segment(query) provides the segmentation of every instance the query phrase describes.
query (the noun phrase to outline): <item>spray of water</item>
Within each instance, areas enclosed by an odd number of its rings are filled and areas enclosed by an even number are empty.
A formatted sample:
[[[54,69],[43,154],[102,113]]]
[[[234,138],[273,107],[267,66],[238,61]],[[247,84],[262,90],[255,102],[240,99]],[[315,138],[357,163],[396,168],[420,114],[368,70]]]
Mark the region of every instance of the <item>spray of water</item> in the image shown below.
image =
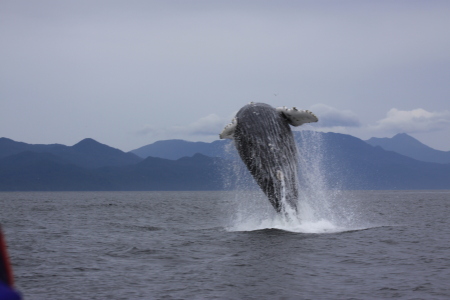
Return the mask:
[[[236,153],[234,145],[230,144],[227,150],[228,156],[234,161],[230,166],[234,175],[234,210],[231,214],[231,220],[229,230],[236,231],[248,231],[272,228],[296,232],[313,233],[337,232],[356,229],[356,209],[353,203],[346,198],[340,190],[335,188],[338,184],[334,181],[332,190],[329,186],[329,179],[327,175],[327,166],[325,165],[323,143],[321,134],[310,131],[302,131],[297,133],[298,142],[299,172],[298,176],[299,194],[297,201],[297,211],[287,204],[284,178],[281,178],[283,210],[281,213],[276,213],[264,194],[260,191]]]

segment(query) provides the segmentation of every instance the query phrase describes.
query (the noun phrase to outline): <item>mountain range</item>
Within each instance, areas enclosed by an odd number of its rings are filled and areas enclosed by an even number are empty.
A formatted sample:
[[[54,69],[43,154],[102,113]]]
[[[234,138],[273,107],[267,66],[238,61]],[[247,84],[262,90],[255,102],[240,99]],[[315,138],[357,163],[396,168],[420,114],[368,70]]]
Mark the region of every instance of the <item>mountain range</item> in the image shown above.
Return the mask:
[[[56,144],[50,145],[35,145],[18,142],[5,138],[0,138],[0,191],[67,191],[98,190],[107,191],[142,190],[218,190],[234,188],[238,181],[251,182],[246,188],[256,188],[239,159],[230,140],[222,140],[209,143],[175,140],[159,141],[127,153],[100,143],[92,139],[85,139],[72,146]],[[366,142],[350,135],[302,131],[294,132],[305,169],[313,168],[320,173],[328,188],[347,189],[450,189],[450,164],[421,161],[384,148],[373,139]],[[405,138],[411,142],[412,137],[399,135],[391,139],[391,143],[400,147]],[[430,150],[426,146],[417,141],[414,147]]]
[[[450,151],[440,151],[423,144],[419,141],[408,135],[404,133],[399,134],[391,138],[372,138],[365,141],[369,144],[373,146],[379,146],[388,151],[393,151],[406,156],[422,161],[441,163],[450,163]]]
[[[198,153],[213,157],[222,157],[223,155],[225,144],[229,143],[229,140],[218,140],[211,143],[201,142],[193,142],[175,139],[171,140],[158,141],[131,151],[130,152],[142,158],[145,158],[151,156],[175,160],[185,156],[191,156]]]
[[[208,156],[217,157],[224,157],[229,149],[225,147],[230,143],[230,140],[218,140],[211,143],[199,142],[193,142],[182,140],[175,140],[170,140],[158,141],[131,151],[130,152],[135,154],[141,158],[145,158],[151,156],[169,159],[177,159],[186,156],[191,156],[196,153],[201,153]],[[450,151],[442,151],[431,148],[405,133],[400,133],[391,138],[372,138],[364,142],[375,147],[379,146],[385,150],[389,151],[393,151],[400,154],[420,161],[440,163],[450,163]],[[296,131],[294,134],[298,140],[301,140],[300,133]],[[333,135],[325,133],[323,135],[327,137]]]
[[[72,146],[56,145],[32,145],[7,139],[0,138],[0,191],[71,191],[108,190],[112,191],[135,190],[217,190],[222,188],[221,181],[217,167],[220,163],[220,159],[208,157],[200,154],[175,160],[150,157],[143,159],[132,153],[127,153],[100,143],[92,139],[85,139]]]
[[[0,159],[16,154],[24,152],[45,153],[53,154],[62,161],[82,167],[92,169],[107,166],[123,166],[137,163],[143,159],[132,153],[126,153],[122,151],[100,143],[92,139],[87,138],[72,146],[67,146],[59,144],[52,144],[48,145],[40,144],[29,144],[21,142],[17,142],[6,138],[0,138]]]

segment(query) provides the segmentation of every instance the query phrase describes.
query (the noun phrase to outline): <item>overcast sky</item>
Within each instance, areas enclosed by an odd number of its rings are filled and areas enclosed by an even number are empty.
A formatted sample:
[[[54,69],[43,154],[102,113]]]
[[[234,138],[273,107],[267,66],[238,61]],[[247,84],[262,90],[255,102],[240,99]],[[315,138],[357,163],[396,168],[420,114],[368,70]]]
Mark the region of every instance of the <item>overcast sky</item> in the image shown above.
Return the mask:
[[[102,143],[127,151],[164,139],[178,138],[193,141],[213,141],[241,106],[251,101],[312,110],[319,118],[319,123],[306,129],[346,133],[365,139],[372,137],[391,137],[398,133],[407,133],[433,148],[449,151],[450,144],[450,1],[394,1],[340,1],[336,0],[286,1],[213,1],[168,1],[112,1],[0,0],[0,136],[28,143],[72,145],[89,136]]]

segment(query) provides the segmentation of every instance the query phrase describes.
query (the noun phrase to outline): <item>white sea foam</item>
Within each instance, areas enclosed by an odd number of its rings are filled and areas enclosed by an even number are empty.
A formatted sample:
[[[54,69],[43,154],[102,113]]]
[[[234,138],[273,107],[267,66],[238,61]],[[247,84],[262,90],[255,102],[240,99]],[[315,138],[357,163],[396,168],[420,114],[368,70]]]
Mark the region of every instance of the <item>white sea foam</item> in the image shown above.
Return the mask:
[[[323,165],[322,141],[319,134],[308,132],[302,135],[302,141],[299,146],[299,183],[300,191],[297,205],[298,211],[291,209],[290,205],[283,205],[284,209],[283,213],[277,214],[263,193],[254,191],[243,191],[248,183],[243,183],[242,190],[235,190],[235,211],[232,217],[231,225],[227,228],[232,231],[250,231],[266,229],[275,229],[303,233],[329,233],[356,230],[361,227],[356,224],[358,214],[354,202],[338,190],[332,190],[327,186],[326,169]],[[236,176],[242,176],[242,171],[238,168],[246,168],[238,161],[235,165]]]

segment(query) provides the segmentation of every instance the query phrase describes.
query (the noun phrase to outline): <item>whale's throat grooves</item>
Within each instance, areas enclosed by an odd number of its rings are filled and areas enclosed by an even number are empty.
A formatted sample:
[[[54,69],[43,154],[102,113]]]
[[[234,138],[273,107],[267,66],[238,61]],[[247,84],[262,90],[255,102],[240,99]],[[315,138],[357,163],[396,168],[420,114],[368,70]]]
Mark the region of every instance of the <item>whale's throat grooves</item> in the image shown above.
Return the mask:
[[[237,124],[234,135],[235,144],[241,158],[260,187],[264,192],[273,206],[278,212],[282,211],[284,203],[288,203],[292,208],[296,209],[296,205],[298,198],[298,181],[297,176],[298,160],[296,144],[290,127],[284,115],[278,112],[269,105],[261,103],[252,103],[243,107],[236,115],[237,120]]]

